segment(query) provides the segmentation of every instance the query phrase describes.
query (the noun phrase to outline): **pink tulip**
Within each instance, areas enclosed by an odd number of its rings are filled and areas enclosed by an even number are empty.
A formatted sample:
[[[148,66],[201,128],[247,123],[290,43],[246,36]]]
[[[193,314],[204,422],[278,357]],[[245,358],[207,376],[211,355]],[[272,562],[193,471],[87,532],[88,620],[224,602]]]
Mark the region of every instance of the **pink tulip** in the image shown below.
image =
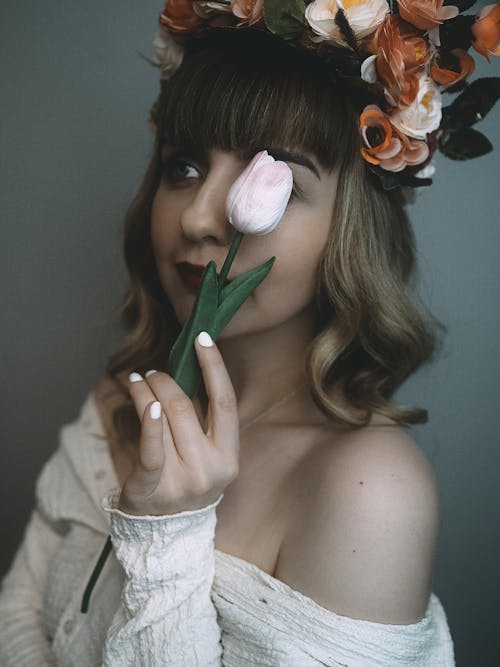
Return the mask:
[[[226,200],[226,212],[230,223],[242,234],[264,235],[272,231],[279,223],[285,211],[293,186],[293,178],[292,171],[284,161],[277,161],[264,150],[256,154],[231,187]]]

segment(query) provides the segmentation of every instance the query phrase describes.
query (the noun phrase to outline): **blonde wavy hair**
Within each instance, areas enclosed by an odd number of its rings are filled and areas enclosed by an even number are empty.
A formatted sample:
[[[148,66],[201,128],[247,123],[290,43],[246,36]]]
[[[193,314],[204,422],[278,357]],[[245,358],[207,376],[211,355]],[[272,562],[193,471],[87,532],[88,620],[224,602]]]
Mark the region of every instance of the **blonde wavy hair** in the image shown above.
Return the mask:
[[[181,328],[158,279],[150,238],[151,205],[162,175],[161,148],[164,143],[225,150],[286,146],[312,153],[325,170],[339,169],[339,178],[329,237],[319,264],[316,295],[317,329],[306,355],[312,397],[322,412],[335,422],[353,427],[365,426],[376,412],[401,425],[424,423],[429,418],[426,409],[397,405],[389,399],[406,378],[435,356],[440,343],[438,332],[447,329],[428,312],[416,293],[417,278],[414,234],[404,207],[404,197],[400,190],[384,191],[360,156],[359,113],[352,90],[332,76],[332,69],[319,58],[254,27],[243,30],[214,29],[192,42],[177,73],[162,82],[161,92],[151,112],[157,131],[152,158],[142,183],[126,214],[124,232],[124,254],[131,281],[121,304],[121,319],[128,334],[123,347],[109,357],[106,369],[125,400],[113,413],[113,423],[118,442],[137,443],[141,426],[127,388],[119,382],[117,374],[125,370],[168,369],[168,354]],[[340,403],[331,398],[334,386],[345,399]]]

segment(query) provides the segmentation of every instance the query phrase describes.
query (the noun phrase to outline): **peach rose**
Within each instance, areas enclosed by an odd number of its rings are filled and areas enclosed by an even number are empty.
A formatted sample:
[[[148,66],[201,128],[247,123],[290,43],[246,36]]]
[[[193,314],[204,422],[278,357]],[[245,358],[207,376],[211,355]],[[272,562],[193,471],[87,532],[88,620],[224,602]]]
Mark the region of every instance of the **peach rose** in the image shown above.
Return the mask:
[[[339,8],[343,10],[356,39],[361,40],[373,33],[389,11],[387,0],[315,0],[306,7],[305,17],[313,32],[318,36],[317,41],[326,40],[342,46],[348,46],[334,20]]]
[[[476,20],[471,29],[474,37],[472,44],[473,48],[490,62],[490,55],[500,56],[500,4],[490,4],[483,7],[476,16]]]
[[[430,67],[430,75],[435,82],[446,87],[453,85],[459,81],[471,75],[475,69],[475,63],[473,58],[463,49],[452,49],[449,53],[435,52]],[[448,63],[448,67],[444,66]]]
[[[445,21],[458,15],[459,12],[457,7],[453,5],[448,5],[443,7],[443,0],[397,0],[398,2],[400,15],[405,21],[422,30],[429,30],[441,24]]]
[[[391,122],[401,133],[417,139],[425,139],[427,134],[439,128],[442,114],[441,109],[442,106],[441,95],[437,87],[433,81],[426,73],[418,75],[419,87],[417,95],[411,105],[404,107],[399,107],[391,116]]]
[[[395,136],[400,143],[400,147],[399,151],[391,156],[387,155],[381,156],[383,158],[380,165],[384,169],[395,172],[401,171],[408,166],[416,166],[422,164],[427,160],[429,153],[429,148],[426,141],[412,138],[394,131]]]
[[[241,19],[237,26],[246,25],[254,25],[263,22],[263,10],[264,0],[231,0],[231,10],[235,16]]]
[[[164,26],[172,32],[176,32],[181,33],[197,31],[202,25],[202,20],[195,12],[193,6],[193,0],[166,0],[164,9],[159,18],[160,24]]]
[[[400,133],[392,126],[389,116],[383,112],[375,105],[367,105],[360,116],[360,128],[365,146],[362,147],[361,152],[365,160],[386,170],[396,172],[401,171],[408,165],[417,165],[425,162],[429,154],[429,149],[425,141],[413,139]]]
[[[384,84],[386,100],[393,106],[404,105],[409,106],[416,97],[418,90],[418,80],[416,73],[423,70],[431,56],[426,39],[419,35],[411,25],[404,21],[397,14],[389,14],[376,31],[372,44],[377,53],[375,63],[377,73],[379,78]]]

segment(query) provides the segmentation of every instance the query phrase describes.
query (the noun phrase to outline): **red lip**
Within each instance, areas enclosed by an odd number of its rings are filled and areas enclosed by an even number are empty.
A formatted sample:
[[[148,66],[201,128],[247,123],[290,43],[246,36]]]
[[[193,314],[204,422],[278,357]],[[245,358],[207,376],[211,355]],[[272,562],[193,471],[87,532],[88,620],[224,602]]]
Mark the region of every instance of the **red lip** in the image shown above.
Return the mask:
[[[180,262],[176,265],[181,278],[185,284],[193,289],[198,289],[201,283],[201,277],[206,267],[203,265],[197,265],[186,262]],[[230,281],[226,279],[223,285],[227,285]]]

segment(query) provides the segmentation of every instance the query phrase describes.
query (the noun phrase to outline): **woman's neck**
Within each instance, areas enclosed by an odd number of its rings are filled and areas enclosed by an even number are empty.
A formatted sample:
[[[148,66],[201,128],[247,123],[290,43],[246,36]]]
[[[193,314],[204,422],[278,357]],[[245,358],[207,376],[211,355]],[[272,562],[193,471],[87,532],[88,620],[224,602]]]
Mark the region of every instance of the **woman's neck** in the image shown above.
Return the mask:
[[[280,326],[261,331],[218,339],[217,343],[231,378],[237,398],[240,424],[248,424],[259,414],[294,390],[307,383],[307,375],[305,359],[306,349],[314,337],[314,312],[312,306]],[[297,392],[297,397],[304,396],[309,392]]]

